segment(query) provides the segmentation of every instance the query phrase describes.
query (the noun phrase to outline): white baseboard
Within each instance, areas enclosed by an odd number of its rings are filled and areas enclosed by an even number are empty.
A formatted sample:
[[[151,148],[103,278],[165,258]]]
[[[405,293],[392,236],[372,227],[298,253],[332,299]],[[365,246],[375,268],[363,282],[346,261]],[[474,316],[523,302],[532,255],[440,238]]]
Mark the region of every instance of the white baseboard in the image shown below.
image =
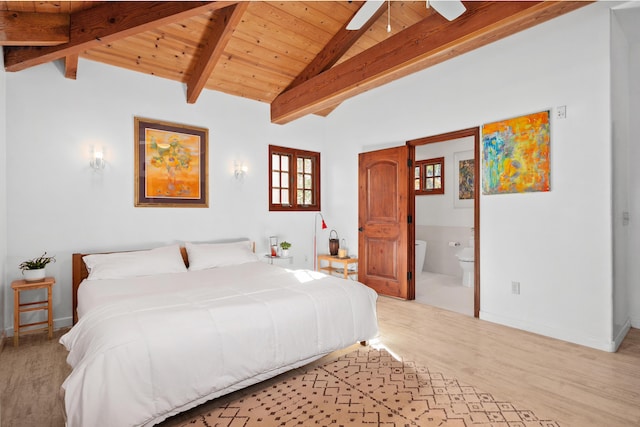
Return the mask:
[[[631,319],[627,319],[627,320],[621,330],[618,334],[614,339],[614,352],[618,350],[619,347],[629,331],[631,327]]]
[[[605,342],[594,337],[584,336],[579,336],[572,332],[534,323],[524,321],[490,313],[485,311],[480,311],[480,319],[545,336],[608,352],[615,352],[617,348],[614,342]]]
[[[637,318],[631,317],[630,320],[631,327],[638,329],[640,329],[640,318]]]

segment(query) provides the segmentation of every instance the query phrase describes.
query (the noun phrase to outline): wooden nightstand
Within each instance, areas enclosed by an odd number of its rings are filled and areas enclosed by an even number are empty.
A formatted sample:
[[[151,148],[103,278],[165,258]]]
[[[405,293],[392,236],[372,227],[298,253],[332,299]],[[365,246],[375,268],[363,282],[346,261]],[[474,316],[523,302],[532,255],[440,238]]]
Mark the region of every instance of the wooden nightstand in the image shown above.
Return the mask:
[[[357,266],[358,260],[356,257],[340,258],[327,254],[322,254],[317,256],[318,271],[325,271],[330,274],[339,273],[347,280],[350,276],[358,274],[357,270]],[[342,264],[342,268],[332,266],[332,263]],[[354,264],[356,265],[356,269],[349,269],[349,265]],[[328,265],[322,267],[321,261],[327,261]]]
[[[22,334],[39,331],[48,330],[48,337],[52,339],[53,333],[52,291],[55,280],[53,277],[47,277],[39,282],[28,282],[25,280],[17,280],[12,282],[11,287],[14,291],[14,346],[18,346],[19,342],[19,337],[21,329],[26,328],[30,328],[35,326],[46,325],[42,327],[27,330]],[[47,299],[45,300],[27,303],[20,303],[20,292],[41,289],[47,288]],[[21,313],[36,311],[47,310],[48,314],[48,320],[46,321],[24,324],[20,323]]]

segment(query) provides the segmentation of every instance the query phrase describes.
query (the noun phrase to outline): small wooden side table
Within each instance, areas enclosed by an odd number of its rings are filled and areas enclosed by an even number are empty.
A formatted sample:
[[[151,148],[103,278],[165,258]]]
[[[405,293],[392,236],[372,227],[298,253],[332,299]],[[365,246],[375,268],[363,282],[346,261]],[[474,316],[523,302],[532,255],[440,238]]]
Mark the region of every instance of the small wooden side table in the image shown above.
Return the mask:
[[[331,255],[327,254],[319,254],[317,258],[318,271],[325,271],[332,275],[335,272],[343,274],[344,278],[347,279],[352,275],[357,275],[358,273],[357,268],[354,270],[349,270],[349,264],[356,264],[357,267],[358,259],[356,257],[340,258],[336,256]],[[342,268],[338,267],[333,267],[332,263],[342,264]],[[325,261],[329,264],[325,266],[321,266],[321,261]]]
[[[17,280],[12,282],[11,287],[14,291],[14,346],[18,346],[20,331],[24,328],[30,328],[35,326],[46,325],[41,327],[27,330],[22,333],[27,333],[48,330],[48,336],[50,340],[53,335],[52,289],[55,282],[54,277],[47,277],[42,280],[35,282],[28,282],[25,280]],[[36,289],[47,289],[47,299],[39,301],[27,303],[20,303],[20,292],[25,291],[38,290]],[[37,322],[26,324],[21,324],[21,314],[27,312],[38,311],[47,309],[48,315],[47,321]]]

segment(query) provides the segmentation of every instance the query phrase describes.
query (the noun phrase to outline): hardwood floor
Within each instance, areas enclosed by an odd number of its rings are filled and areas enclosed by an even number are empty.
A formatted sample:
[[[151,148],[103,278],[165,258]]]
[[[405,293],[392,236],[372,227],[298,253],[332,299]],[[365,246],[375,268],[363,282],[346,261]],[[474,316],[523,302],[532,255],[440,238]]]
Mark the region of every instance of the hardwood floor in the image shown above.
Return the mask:
[[[432,370],[460,380],[502,399],[521,405],[541,416],[556,420],[563,426],[585,427],[590,426],[640,426],[640,330],[632,328],[617,353],[609,353],[517,330],[456,313],[415,303],[380,296],[378,306],[380,330],[379,342],[390,351],[403,357],[420,363]]]
[[[632,329],[617,353],[608,353],[524,332],[422,304],[380,296],[378,304],[380,336],[370,344],[384,347],[390,352],[489,393],[496,399],[505,400],[531,410],[538,416],[556,420],[561,426],[589,427],[640,426],[640,330]],[[1,427],[21,426],[64,426],[57,392],[69,369],[65,362],[66,352],[56,341],[63,331],[58,331],[53,341],[46,340],[46,334],[26,336],[17,348],[7,345],[0,354],[0,423]],[[322,363],[355,349],[355,345],[347,349],[333,353],[314,363]],[[166,421],[163,426],[179,425],[189,414]]]

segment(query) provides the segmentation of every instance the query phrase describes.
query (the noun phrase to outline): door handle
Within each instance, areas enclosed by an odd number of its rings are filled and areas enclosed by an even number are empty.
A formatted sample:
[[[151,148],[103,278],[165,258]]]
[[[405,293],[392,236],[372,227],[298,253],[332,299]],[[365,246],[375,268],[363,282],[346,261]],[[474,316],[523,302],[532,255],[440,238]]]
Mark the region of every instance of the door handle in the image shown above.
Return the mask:
[[[358,230],[359,232],[363,232],[363,227],[359,227]]]

